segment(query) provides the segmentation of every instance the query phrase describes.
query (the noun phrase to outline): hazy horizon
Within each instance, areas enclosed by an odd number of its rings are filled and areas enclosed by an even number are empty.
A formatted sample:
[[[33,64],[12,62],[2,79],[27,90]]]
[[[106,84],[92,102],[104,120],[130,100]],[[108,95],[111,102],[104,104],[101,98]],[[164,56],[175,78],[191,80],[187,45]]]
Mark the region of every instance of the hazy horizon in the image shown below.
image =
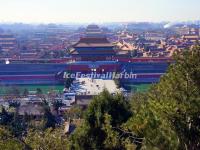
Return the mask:
[[[70,0],[41,0],[11,0],[3,1],[5,0],[0,0],[0,21],[5,23],[10,22],[14,23],[18,22],[23,23],[99,23],[122,22],[161,22],[165,21],[170,22],[180,22],[185,21],[200,20],[200,1],[196,0],[139,0],[141,1],[133,0]]]

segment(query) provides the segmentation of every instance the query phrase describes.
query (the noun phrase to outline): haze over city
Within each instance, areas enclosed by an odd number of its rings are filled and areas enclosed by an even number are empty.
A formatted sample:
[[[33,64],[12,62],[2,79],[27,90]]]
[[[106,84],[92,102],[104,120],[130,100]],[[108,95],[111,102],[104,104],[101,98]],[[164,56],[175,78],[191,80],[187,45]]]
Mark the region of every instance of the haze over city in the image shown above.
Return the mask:
[[[0,22],[13,22],[36,23],[49,23],[51,22],[58,23],[75,22],[80,23],[87,22],[91,23],[110,22],[143,21],[155,22],[166,21],[179,21],[198,20],[200,17],[200,10],[199,8],[200,4],[200,0],[139,0],[141,1],[135,0],[72,0],[36,0],[0,0]]]
[[[0,0],[0,150],[196,150],[200,149],[200,8],[200,0]]]

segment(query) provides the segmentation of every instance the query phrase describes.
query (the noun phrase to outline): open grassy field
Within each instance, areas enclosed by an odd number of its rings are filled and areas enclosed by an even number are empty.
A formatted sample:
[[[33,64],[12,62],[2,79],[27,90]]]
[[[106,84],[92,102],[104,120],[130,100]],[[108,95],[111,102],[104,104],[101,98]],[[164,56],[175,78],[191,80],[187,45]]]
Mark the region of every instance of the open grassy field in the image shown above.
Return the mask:
[[[149,90],[151,86],[151,84],[137,84],[133,85],[129,84],[131,85],[125,85],[125,87],[126,87],[132,91],[137,92],[145,92]]]
[[[25,89],[27,89],[29,91],[36,91],[38,87],[40,89],[41,89],[44,94],[47,94],[48,92],[54,90],[52,91],[62,92],[64,87],[64,85],[21,85],[19,86],[0,86],[0,95],[4,95],[9,93],[8,92],[12,91],[14,89],[18,89],[22,95]],[[138,84],[134,85],[125,85],[128,86],[130,88],[131,88],[132,91],[137,92],[144,92],[148,91],[149,87],[150,89],[151,84]]]

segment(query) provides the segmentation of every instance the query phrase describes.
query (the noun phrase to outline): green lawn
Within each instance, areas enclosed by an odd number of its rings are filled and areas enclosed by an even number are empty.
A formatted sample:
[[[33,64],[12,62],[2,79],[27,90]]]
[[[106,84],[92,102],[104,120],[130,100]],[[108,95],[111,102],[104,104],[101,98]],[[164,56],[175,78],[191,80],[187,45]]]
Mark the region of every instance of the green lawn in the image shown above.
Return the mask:
[[[151,86],[151,84],[138,84],[134,85],[124,85],[129,88],[135,92],[145,92],[149,90]]]
[[[64,87],[64,85],[54,85],[56,86],[48,85],[21,85],[19,86],[0,86],[0,95],[4,95],[9,92],[8,91],[13,89],[14,88],[19,89],[20,93],[23,94],[24,90],[24,89],[28,89],[28,91],[36,91],[37,88],[40,88],[44,94],[48,93],[48,91],[54,90],[60,92],[62,92]],[[125,85],[130,88],[136,92],[144,92],[148,91],[149,87],[150,89],[151,84],[140,84],[136,85]]]
[[[61,92],[63,91],[64,85],[54,85],[56,86],[48,85],[20,85],[18,86],[0,86],[0,95],[3,95],[7,93],[8,91],[13,89],[14,88],[19,89],[20,93],[23,93],[24,91],[24,89],[28,89],[28,91],[36,91],[37,88],[40,88],[41,89],[43,93],[47,93],[48,91],[55,90]]]

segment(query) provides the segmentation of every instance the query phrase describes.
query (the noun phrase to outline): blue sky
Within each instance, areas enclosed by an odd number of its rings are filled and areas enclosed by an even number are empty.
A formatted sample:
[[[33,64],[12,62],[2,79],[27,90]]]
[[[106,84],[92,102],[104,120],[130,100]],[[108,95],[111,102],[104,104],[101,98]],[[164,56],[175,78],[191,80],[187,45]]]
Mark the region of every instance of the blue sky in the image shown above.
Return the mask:
[[[0,22],[15,22],[40,23],[57,22],[61,23],[70,22],[86,22],[90,23],[95,22],[107,22],[130,21],[151,21],[155,22],[164,21],[181,21],[196,20],[200,20],[200,0],[0,0]]]

